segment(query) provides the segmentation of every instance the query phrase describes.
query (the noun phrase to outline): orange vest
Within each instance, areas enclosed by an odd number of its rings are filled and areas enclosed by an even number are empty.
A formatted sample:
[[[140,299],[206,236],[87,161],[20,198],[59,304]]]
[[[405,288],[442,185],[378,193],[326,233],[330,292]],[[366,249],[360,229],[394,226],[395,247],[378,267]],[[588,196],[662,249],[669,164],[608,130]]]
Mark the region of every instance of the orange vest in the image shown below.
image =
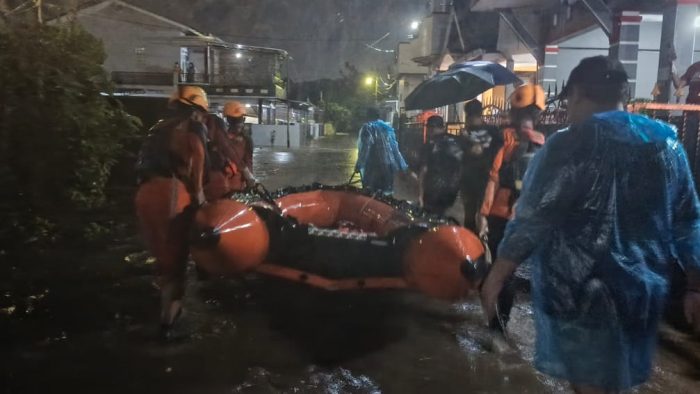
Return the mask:
[[[487,184],[480,212],[484,216],[494,216],[507,219],[513,218],[515,200],[513,196],[514,191],[508,188],[500,187],[499,174],[503,164],[509,162],[520,143],[517,137],[517,132],[514,128],[510,127],[504,130],[504,144],[495,156],[489,175],[489,180]],[[527,135],[531,142],[540,145],[544,142],[544,135],[534,130]]]

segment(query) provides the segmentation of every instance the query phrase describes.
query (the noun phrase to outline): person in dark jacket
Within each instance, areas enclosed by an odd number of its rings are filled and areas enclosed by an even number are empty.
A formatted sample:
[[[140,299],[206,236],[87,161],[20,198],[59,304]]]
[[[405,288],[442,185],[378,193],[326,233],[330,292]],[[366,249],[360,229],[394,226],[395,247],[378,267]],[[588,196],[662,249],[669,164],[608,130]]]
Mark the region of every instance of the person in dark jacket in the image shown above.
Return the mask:
[[[460,189],[461,170],[464,151],[457,138],[447,133],[446,126],[442,117],[434,115],[427,120],[428,142],[424,145],[421,157],[421,168],[419,172],[419,179],[420,201],[423,208],[428,212],[440,215],[444,215],[449,208],[454,204]]]
[[[460,194],[464,209],[464,226],[478,235],[476,220],[480,209],[493,160],[503,144],[503,137],[501,131],[495,126],[485,124],[483,120],[483,106],[479,100],[475,99],[468,102],[463,106],[466,116],[466,126],[462,133],[464,152],[462,171],[461,189]]]

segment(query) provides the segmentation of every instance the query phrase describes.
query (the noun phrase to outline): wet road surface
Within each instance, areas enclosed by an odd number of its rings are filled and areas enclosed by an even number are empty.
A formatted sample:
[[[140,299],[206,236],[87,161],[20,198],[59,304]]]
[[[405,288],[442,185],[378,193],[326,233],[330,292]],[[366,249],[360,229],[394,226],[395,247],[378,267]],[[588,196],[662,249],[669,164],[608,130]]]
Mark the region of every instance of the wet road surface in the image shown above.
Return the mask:
[[[199,281],[190,271],[186,301],[186,313],[178,330],[183,339],[166,346],[155,340],[159,295],[152,285],[152,266],[137,237],[127,236],[100,250],[63,250],[34,260],[16,261],[4,255],[0,283],[1,385],[3,393],[53,392],[122,393],[528,393],[566,392],[567,387],[534,371],[531,366],[534,333],[527,294],[520,294],[510,326],[510,339],[517,349],[499,352],[484,327],[477,298],[454,304],[438,302],[413,293],[393,291],[330,293],[252,275],[245,278]],[[342,184],[350,178],[356,155],[352,139],[343,136],[324,139],[299,150],[256,150],[256,173],[269,189],[313,183]],[[700,392],[700,345],[686,335],[665,327],[653,381],[637,391],[644,393]],[[408,180],[398,181],[396,197],[416,200],[416,185]],[[458,206],[449,212],[460,218]]]

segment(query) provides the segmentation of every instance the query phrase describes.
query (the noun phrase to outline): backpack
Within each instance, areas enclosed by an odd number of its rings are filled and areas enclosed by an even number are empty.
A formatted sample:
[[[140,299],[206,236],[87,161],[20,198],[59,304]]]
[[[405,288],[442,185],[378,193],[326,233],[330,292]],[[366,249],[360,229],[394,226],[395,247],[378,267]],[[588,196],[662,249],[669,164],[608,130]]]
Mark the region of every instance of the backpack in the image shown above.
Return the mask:
[[[146,138],[138,154],[136,163],[137,183],[141,183],[155,176],[170,177],[176,175],[177,166],[183,165],[180,158],[174,155],[170,150],[170,143],[173,132],[185,122],[191,122],[187,126],[189,132],[195,133],[201,140],[205,148],[205,178],[211,167],[207,146],[207,131],[205,126],[199,122],[194,122],[187,118],[178,117],[160,121],[149,130],[149,134]]]

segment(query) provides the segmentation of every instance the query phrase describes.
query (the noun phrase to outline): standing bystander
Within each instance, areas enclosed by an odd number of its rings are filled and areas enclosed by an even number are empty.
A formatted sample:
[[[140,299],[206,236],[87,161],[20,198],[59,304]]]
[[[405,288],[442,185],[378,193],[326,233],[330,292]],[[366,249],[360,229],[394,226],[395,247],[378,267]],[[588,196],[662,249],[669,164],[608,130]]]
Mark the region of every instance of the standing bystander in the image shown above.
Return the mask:
[[[535,158],[528,171],[513,221],[508,225],[498,256],[481,289],[482,306],[489,322],[497,315],[497,301],[505,283],[520,263],[528,259],[532,265],[532,289],[536,334],[535,367],[548,375],[567,380],[578,393],[618,392],[645,382],[650,376],[659,318],[665,303],[670,268],[675,261],[682,265],[688,277],[688,291],[685,301],[686,316],[700,330],[700,206],[686,156],[672,126],[623,111],[628,87],[626,71],[618,61],[599,56],[585,59],[572,71],[562,97],[567,100],[571,127],[552,136]]]

